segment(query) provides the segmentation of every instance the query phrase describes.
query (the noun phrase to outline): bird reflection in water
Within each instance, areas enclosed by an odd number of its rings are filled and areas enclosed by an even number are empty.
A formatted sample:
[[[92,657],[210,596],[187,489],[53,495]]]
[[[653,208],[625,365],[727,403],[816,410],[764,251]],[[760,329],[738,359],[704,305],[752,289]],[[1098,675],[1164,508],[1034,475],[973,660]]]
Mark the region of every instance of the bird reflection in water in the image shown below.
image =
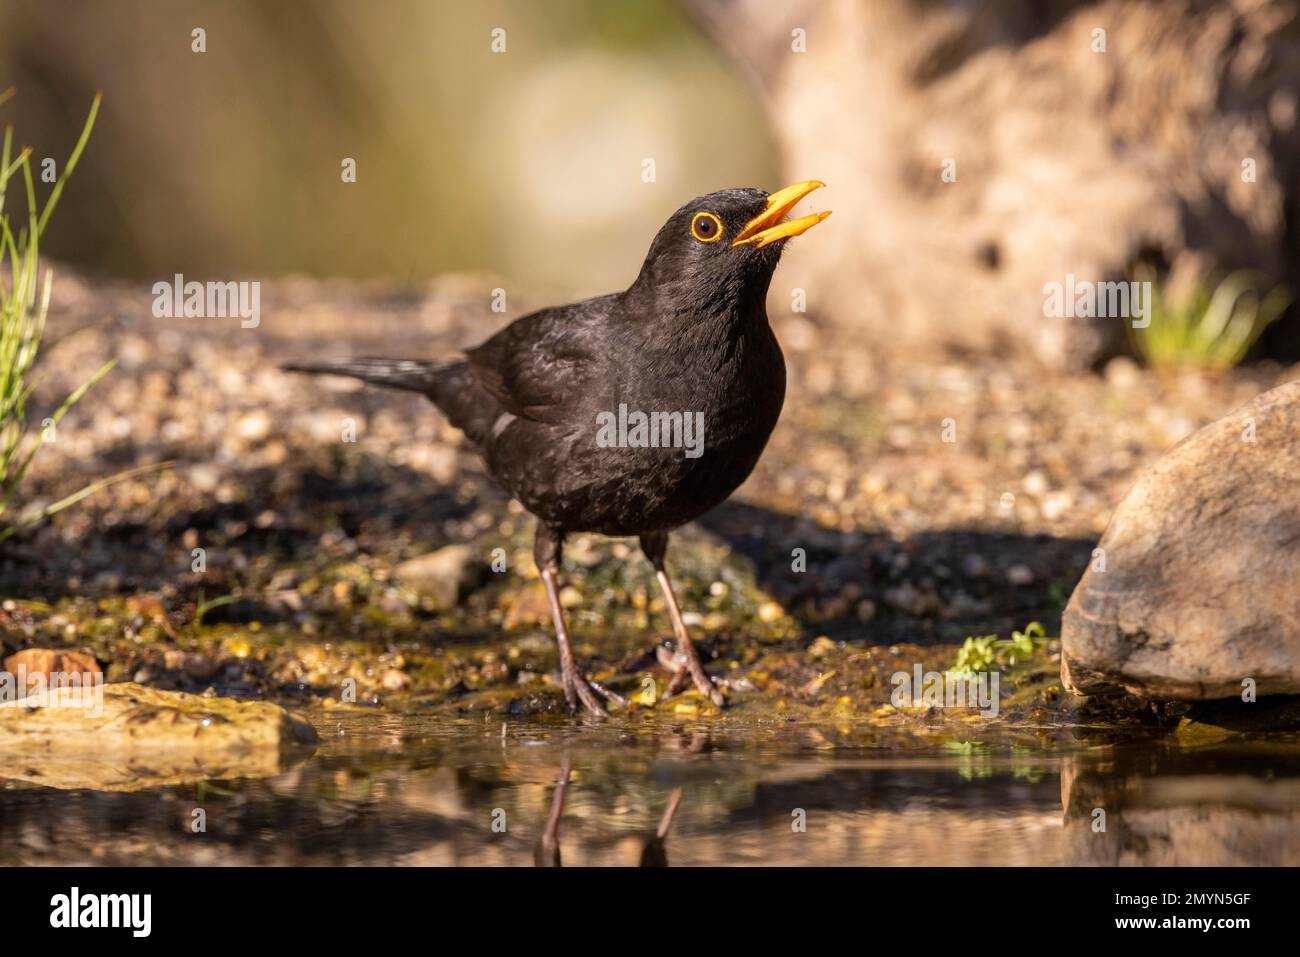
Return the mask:
[[[658,825],[654,831],[625,839],[619,845],[619,856],[627,865],[645,867],[665,867],[669,865],[666,846],[666,840],[683,793],[680,787],[672,791]],[[559,832],[572,768],[571,761],[566,758],[562,763],[544,830],[534,848],[534,864],[539,867],[562,867]]]

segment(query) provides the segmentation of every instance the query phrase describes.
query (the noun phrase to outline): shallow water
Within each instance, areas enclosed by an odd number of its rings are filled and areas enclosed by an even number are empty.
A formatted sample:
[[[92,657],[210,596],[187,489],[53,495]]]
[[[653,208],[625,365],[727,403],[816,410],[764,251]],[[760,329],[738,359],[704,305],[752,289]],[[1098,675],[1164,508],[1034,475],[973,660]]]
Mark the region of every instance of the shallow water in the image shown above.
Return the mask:
[[[671,865],[1294,864],[1300,861],[1300,763],[1294,745],[1241,744],[1185,749],[1149,740],[1086,742],[1060,730],[985,741],[877,739],[869,729],[806,727],[783,721],[745,723],[728,718],[708,722],[661,720],[596,727],[540,719],[507,723],[344,711],[310,714],[322,736],[317,750],[299,764],[268,779],[228,777],[126,793],[44,788],[17,781],[0,781],[0,864],[533,864],[564,766],[572,769],[556,834],[563,864],[638,864],[675,788],[683,795],[663,848]]]

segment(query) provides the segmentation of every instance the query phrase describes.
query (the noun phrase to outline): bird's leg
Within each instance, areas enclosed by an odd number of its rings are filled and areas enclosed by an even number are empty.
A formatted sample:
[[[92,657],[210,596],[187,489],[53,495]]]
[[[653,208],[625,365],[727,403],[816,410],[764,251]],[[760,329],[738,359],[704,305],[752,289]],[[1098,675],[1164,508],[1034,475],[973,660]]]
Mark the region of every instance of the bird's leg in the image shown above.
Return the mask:
[[[555,626],[566,702],[571,712],[576,712],[579,701],[590,714],[601,719],[607,717],[607,712],[593,688],[581,673],[574,657],[558,596],[558,585],[556,573],[553,569],[544,569],[541,574],[546,588]]]
[[[683,794],[680,787],[673,791],[669,798],[668,804],[661,818],[657,831],[645,841],[639,863],[640,867],[665,867],[669,865],[666,849],[666,840],[678,805]]]
[[[677,787],[670,795],[668,803],[662,816],[657,831],[657,837],[664,840],[668,835],[674,816],[683,794],[682,787]]]
[[[566,791],[571,774],[571,760],[565,756],[553,795],[551,807],[544,831],[534,850],[534,858],[536,866],[557,867],[561,866],[561,856],[559,844],[559,828],[564,809]]]
[[[627,703],[622,697],[587,680],[579,670],[572,651],[559,597],[558,572],[562,550],[562,535],[539,524],[535,540],[535,557],[546,591],[555,627],[566,703],[571,712],[577,711],[579,701],[592,716],[604,719],[609,715],[597,695],[598,692],[621,706]]]
[[[683,689],[689,677],[699,692],[719,707],[724,706],[725,700],[720,690],[704,668],[697,650],[686,629],[665,565],[665,559],[668,537],[664,531],[640,536],[641,548],[654,568],[669,614],[677,643],[676,658],[682,659],[682,665],[675,673],[668,690],[669,697]]]

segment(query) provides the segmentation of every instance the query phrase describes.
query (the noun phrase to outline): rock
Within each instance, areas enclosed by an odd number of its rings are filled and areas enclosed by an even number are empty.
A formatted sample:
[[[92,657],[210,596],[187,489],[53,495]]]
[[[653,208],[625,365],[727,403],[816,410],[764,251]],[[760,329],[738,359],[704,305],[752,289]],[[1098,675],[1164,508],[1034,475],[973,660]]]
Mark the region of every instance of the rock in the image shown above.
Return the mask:
[[[103,680],[102,670],[94,657],[83,652],[52,649],[36,649],[32,648],[15,653],[4,660],[4,671],[13,676],[14,688],[18,696],[25,696],[34,679],[39,680],[42,686],[48,686],[52,675],[82,676],[77,681],[85,681],[85,676],[91,675],[90,683]]]
[[[91,691],[71,687],[36,693],[21,701],[0,703],[0,776],[51,787],[125,791],[211,778],[264,776],[276,773],[317,740],[312,724],[275,704],[157,690],[132,683],[104,684]]]
[[[262,441],[270,434],[273,423],[269,414],[262,410],[257,410],[241,417],[234,425],[234,434],[248,444]]]
[[[196,679],[206,681],[213,677],[219,669],[219,663],[206,654],[180,649],[166,649],[163,656],[164,667],[171,671],[181,671]]]
[[[1081,694],[1123,689],[1146,697],[1198,700],[1241,696],[1244,679],[1253,679],[1258,696],[1300,693],[1300,462],[1300,380],[1269,391],[1182,441],[1143,475],[1117,509],[1100,542],[1101,551],[1078,584],[1064,614],[1062,636],[1062,678],[1067,687]]]
[[[814,659],[818,659],[823,658],[835,653],[838,649],[838,644],[833,640],[826,636],[820,636],[808,647],[808,656]]]
[[[934,594],[920,589],[908,581],[898,586],[886,589],[883,596],[885,604],[906,614],[916,617],[928,615],[937,609],[938,601]]]
[[[304,604],[301,592],[294,589],[285,589],[268,592],[267,599],[268,606],[277,611],[282,611],[290,613],[297,613],[303,610]]]
[[[455,607],[483,578],[488,568],[475,548],[461,543],[446,546],[428,554],[403,562],[394,569],[394,577],[402,584],[416,591],[438,610],[447,610]]]
[[[547,624],[551,622],[551,615],[548,598],[541,582],[535,582],[518,589],[511,601],[502,626],[507,630],[520,627]]]
[[[1007,583],[1015,587],[1022,587],[1027,586],[1033,583],[1035,579],[1033,571],[1027,566],[1023,564],[1016,564],[1007,569],[1006,574]]]
[[[1126,356],[1116,356],[1107,363],[1104,372],[1107,382],[1116,389],[1123,391],[1131,390],[1140,384],[1142,376],[1141,370],[1137,363],[1131,358]]]
[[[128,610],[146,620],[160,625],[169,636],[175,638],[175,632],[160,595],[155,594],[129,595],[126,601]]]

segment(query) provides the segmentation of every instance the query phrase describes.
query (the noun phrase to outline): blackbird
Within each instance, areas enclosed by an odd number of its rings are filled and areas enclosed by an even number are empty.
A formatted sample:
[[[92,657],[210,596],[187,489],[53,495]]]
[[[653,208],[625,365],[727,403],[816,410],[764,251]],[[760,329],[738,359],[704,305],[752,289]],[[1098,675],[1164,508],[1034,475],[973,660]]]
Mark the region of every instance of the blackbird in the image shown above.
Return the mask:
[[[526,314],[454,361],[364,358],[289,364],[286,370],[352,376],[373,384],[418,392],[429,398],[481,453],[492,476],[537,518],[534,552],[554,621],[565,696],[571,712],[581,706],[596,717],[608,715],[601,697],[625,705],[622,698],[585,677],[576,663],[560,603],[558,578],[565,535],[578,532],[637,537],[661,587],[677,643],[671,696],[689,682],[720,707],[725,701],[688,635],[664,562],[669,533],[723,502],[750,474],[776,425],[783,403],[786,379],[783,356],[766,316],[765,296],[785,243],[830,215],[827,211],[786,221],[794,204],[824,183],[806,180],[769,195],[760,189],[726,189],[696,198],[673,213],[656,235],[636,280],[625,291]]]

